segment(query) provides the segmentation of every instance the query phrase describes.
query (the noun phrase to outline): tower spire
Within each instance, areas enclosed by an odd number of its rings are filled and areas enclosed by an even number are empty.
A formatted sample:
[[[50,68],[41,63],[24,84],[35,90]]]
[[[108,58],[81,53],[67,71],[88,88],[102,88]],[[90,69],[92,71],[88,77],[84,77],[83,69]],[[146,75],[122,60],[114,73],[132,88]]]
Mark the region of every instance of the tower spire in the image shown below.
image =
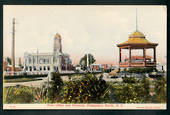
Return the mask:
[[[136,9],[136,31],[138,31],[138,25],[137,14],[137,7]]]

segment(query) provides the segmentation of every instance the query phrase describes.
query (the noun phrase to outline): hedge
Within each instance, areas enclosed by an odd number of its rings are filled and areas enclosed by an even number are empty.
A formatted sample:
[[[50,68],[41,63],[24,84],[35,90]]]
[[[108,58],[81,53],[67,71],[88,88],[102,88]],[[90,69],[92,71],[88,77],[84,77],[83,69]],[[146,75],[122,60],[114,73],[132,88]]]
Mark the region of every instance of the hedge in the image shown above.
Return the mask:
[[[42,74],[38,75],[12,75],[4,76],[4,79],[13,79],[26,78],[34,78],[43,77],[47,77],[47,74]]]

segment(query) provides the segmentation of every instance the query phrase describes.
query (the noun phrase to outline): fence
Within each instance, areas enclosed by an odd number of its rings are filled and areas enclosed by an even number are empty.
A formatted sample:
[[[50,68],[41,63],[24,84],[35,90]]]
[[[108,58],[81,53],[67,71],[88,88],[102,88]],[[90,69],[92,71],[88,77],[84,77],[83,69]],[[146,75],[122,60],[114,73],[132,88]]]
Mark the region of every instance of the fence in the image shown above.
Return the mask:
[[[131,73],[125,72],[123,73],[118,73],[117,76],[120,77],[134,77],[141,78],[145,76],[148,77],[159,77],[164,76],[167,74],[165,73],[158,73],[154,74],[150,73],[139,73],[141,74],[135,73]]]

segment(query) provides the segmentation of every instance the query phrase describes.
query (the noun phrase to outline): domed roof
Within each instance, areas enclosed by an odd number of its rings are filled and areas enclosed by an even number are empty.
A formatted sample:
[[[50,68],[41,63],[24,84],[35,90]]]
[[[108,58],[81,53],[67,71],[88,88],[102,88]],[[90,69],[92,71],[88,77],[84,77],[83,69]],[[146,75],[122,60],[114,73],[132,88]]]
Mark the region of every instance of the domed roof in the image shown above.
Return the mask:
[[[132,33],[129,37],[130,38],[145,38],[144,34],[142,32],[136,31]]]
[[[143,44],[144,45],[148,44],[149,45],[159,45],[155,43],[152,43],[145,38],[144,34],[138,31],[133,32],[131,35],[130,35],[128,40],[122,43],[117,45],[118,47],[128,45],[135,45],[133,44],[139,45]]]
[[[60,34],[56,33],[55,38],[61,38]]]

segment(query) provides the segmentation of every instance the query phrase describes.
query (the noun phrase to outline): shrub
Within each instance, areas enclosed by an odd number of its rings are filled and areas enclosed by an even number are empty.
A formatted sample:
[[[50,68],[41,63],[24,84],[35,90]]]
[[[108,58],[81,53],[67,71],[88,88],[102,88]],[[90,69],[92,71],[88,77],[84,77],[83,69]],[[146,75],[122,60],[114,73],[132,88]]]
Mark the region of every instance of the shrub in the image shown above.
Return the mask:
[[[110,88],[111,93],[108,95],[112,95],[113,100],[119,103],[150,103],[152,100],[150,94],[150,86],[149,88],[150,84],[148,78],[144,78],[140,81],[138,81],[134,78],[126,78],[126,76],[123,80],[124,83],[118,84],[116,84],[112,85],[112,88]]]
[[[52,80],[50,84],[49,94],[50,98],[52,101],[53,102],[61,100],[60,99],[60,94],[64,84],[61,78],[59,73],[53,72],[52,75]]]
[[[136,92],[136,89],[137,85],[135,84],[129,84],[125,83],[127,84],[118,85],[114,86],[114,91],[112,95],[113,95],[113,98],[117,101],[115,102],[122,103],[140,103],[142,100],[141,101],[137,95],[139,94]]]
[[[63,82],[59,74],[60,73],[52,73],[52,82],[50,83],[50,87],[48,91],[46,87],[39,88],[23,86],[16,86],[4,88],[3,93],[3,102],[6,103],[57,103],[55,102],[64,103],[154,103],[152,102],[161,103],[166,103],[167,93],[167,82],[166,77],[160,77],[152,81],[152,82],[148,80],[150,79],[145,77],[140,81],[138,81],[134,78],[124,78],[124,82],[120,83],[111,82],[107,82],[102,79],[102,75],[98,78],[93,74],[89,73],[79,79],[71,80],[67,82],[63,83]],[[152,96],[150,95],[151,89],[150,85],[155,85],[153,91],[156,94]]]
[[[104,69],[103,72],[105,73],[109,73],[113,70],[109,69]]]
[[[155,102],[162,103],[166,103],[167,95],[167,80],[165,76],[163,77],[158,78],[155,84],[155,88],[156,96],[155,97],[157,101]]]
[[[150,86],[149,79],[145,77],[140,81],[140,85],[143,89],[144,87],[143,92],[141,92],[142,95],[148,97],[149,95],[150,90],[149,92],[150,87],[148,86]]]
[[[134,77],[123,77],[123,82],[126,83],[137,83],[137,79]]]
[[[146,103],[148,102],[151,102],[150,89],[150,82],[148,78],[144,77],[139,83],[137,90],[138,93],[138,97],[140,97],[144,100],[142,101]]]
[[[98,78],[94,75],[92,74],[88,74],[84,76],[86,77],[81,78],[83,79],[82,80],[72,81],[67,82],[64,87],[63,97],[63,101],[61,102],[68,103],[96,103],[104,100],[106,96],[107,92],[107,90],[108,86],[105,81],[100,78]]]
[[[131,73],[149,73],[154,71],[156,69],[154,68],[129,68],[128,72]]]
[[[5,76],[4,75],[4,79],[14,79],[27,78],[32,78],[43,77],[47,77],[47,75],[45,74],[42,74],[38,75],[15,75],[11,76],[13,75]]]

